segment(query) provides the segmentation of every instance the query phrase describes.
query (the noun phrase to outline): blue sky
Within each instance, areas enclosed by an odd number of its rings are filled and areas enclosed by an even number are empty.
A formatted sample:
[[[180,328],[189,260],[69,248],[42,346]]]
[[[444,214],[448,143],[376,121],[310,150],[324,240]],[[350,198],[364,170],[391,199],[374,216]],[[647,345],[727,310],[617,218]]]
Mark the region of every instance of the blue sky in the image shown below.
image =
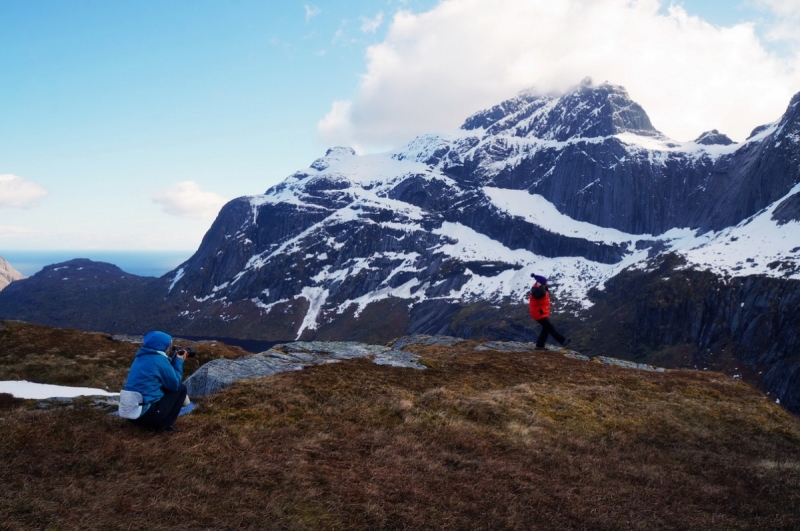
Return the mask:
[[[405,86],[406,70],[393,70],[385,52],[391,50],[400,65],[416,64],[442,73],[450,49],[415,55],[432,37],[451,42],[470,41],[464,20],[481,19],[487,5],[497,17],[516,7],[507,1],[490,2],[425,0],[285,1],[218,0],[117,2],[82,0],[0,0],[0,254],[9,249],[195,249],[223,200],[262,192],[294,171],[306,167],[332,144],[349,143],[364,152],[393,147],[428,129],[455,127],[466,116],[529,85],[547,86],[580,81],[583,65],[549,78],[547,63],[520,56],[519,63],[539,65],[486,88],[453,71],[447,92],[438,92],[411,78]],[[773,105],[760,112],[771,121],[788,101],[784,95],[796,92],[795,41],[779,36],[781,17],[795,21],[797,0],[732,1],[687,0],[679,4],[691,21],[669,14],[669,3],[638,0],[659,7],[655,14],[644,5],[634,13],[620,0],[564,0],[563,5],[593,5],[592,9],[623,10],[668,29],[708,39],[708,47],[734,42],[756,49],[752,64],[765,63],[759,53],[773,62],[767,75],[732,62],[745,78],[761,77],[776,88]],[[636,100],[652,92],[643,84],[635,94],[630,85],[650,75],[645,70],[621,76]],[[508,56],[508,43],[501,44],[488,62],[501,65]],[[413,121],[412,108],[425,110],[425,120]],[[491,53],[494,31],[482,34]],[[618,77],[613,65],[597,74]],[[699,125],[686,124],[685,135],[694,135]],[[739,24],[742,31],[718,31]],[[563,38],[571,40],[567,23]],[[502,32],[503,19],[493,27]]]

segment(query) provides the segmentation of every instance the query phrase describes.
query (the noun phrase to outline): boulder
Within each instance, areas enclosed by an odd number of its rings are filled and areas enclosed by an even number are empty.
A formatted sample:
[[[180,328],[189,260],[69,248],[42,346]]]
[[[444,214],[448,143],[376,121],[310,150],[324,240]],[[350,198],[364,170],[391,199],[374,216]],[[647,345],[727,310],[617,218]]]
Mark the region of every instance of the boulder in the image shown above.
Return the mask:
[[[259,354],[232,359],[219,359],[210,361],[199,368],[185,383],[190,397],[205,396],[228,387],[240,380],[268,376],[282,372],[302,369],[308,366],[324,363],[332,363],[344,360],[366,357],[374,357],[375,364],[423,370],[425,366],[418,363],[419,357],[411,353],[393,350],[388,347],[354,342],[297,342],[279,345]]]

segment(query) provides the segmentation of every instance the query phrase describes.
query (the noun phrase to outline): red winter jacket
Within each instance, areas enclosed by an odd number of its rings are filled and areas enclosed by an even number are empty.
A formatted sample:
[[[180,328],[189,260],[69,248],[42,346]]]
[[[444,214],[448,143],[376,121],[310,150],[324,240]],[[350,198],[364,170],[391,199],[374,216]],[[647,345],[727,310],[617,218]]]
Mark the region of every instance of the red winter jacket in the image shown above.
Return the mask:
[[[535,299],[532,295],[528,294],[529,300],[529,310],[531,317],[535,320],[540,320],[549,317],[550,313],[550,298],[549,293],[545,286],[545,296],[540,299]],[[534,286],[535,289],[541,285],[538,282]]]

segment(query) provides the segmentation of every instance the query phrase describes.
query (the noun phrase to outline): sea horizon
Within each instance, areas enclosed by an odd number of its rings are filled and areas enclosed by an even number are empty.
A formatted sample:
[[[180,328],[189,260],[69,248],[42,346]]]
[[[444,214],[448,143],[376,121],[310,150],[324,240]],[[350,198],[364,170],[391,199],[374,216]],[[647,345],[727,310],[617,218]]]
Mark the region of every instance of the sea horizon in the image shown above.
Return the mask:
[[[118,267],[127,273],[139,276],[160,277],[176,268],[190,257],[196,251],[184,250],[153,251],[149,250],[0,250],[0,257],[4,258],[15,269],[27,277],[34,275],[40,271],[46,266],[63,262],[78,258],[86,258],[94,261],[110,263]]]

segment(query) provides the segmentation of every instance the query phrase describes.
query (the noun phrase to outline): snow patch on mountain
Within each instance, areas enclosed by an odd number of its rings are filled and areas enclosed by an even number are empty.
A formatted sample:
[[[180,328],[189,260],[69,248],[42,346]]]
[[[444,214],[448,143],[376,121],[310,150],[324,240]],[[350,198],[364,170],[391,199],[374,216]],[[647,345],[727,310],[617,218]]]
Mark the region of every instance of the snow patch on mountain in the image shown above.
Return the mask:
[[[439,250],[452,257],[467,261],[499,261],[520,266],[519,270],[507,270],[495,276],[486,277],[470,270],[471,278],[459,291],[448,294],[446,298],[468,301],[477,300],[489,300],[493,302],[501,302],[506,299],[521,300],[530,288],[532,273],[547,276],[557,287],[553,290],[559,297],[582,308],[589,308],[592,304],[587,295],[589,290],[595,287],[601,288],[604,282],[626,267],[645,260],[647,256],[646,250],[632,252],[617,264],[603,264],[580,257],[544,257],[522,249],[512,250],[488,237],[460,224],[447,222],[432,232],[446,236],[456,243],[442,245]]]
[[[168,293],[169,291],[170,293],[175,286],[183,277],[185,273],[185,268],[181,267],[176,273],[168,289]]]
[[[401,160],[393,159],[390,153],[347,157],[333,161],[321,174],[340,177],[354,184],[368,185],[385,181],[406,175],[425,173],[428,169],[428,165],[412,160]]]
[[[713,161],[722,156],[732,154],[742,146],[734,143],[729,145],[717,144],[702,144],[694,142],[677,142],[662,136],[650,136],[642,135],[631,132],[625,132],[613,136],[632,149],[637,149],[657,153],[670,154],[692,158],[707,156]]]
[[[610,244],[632,244],[643,239],[653,239],[652,235],[634,235],[622,232],[615,229],[601,227],[588,223],[575,220],[559,212],[554,205],[538,194],[531,194],[526,191],[489,187],[483,187],[483,191],[495,207],[513,216],[521,217],[530,223],[556,234],[570,237],[581,238],[594,242]]]
[[[309,306],[308,310],[298,331],[296,340],[299,340],[303,333],[307,329],[316,329],[318,324],[317,319],[324,303],[325,303],[329,294],[328,290],[321,287],[311,287],[305,286],[298,296],[307,299]]]
[[[788,198],[800,192],[800,183],[786,195],[765,209],[735,226],[707,236],[707,240],[680,252],[690,263],[696,267],[712,271],[718,274],[736,277],[751,275],[760,275],[777,278],[800,279],[800,222],[796,221],[781,224],[773,218],[773,214],[778,206]]]

